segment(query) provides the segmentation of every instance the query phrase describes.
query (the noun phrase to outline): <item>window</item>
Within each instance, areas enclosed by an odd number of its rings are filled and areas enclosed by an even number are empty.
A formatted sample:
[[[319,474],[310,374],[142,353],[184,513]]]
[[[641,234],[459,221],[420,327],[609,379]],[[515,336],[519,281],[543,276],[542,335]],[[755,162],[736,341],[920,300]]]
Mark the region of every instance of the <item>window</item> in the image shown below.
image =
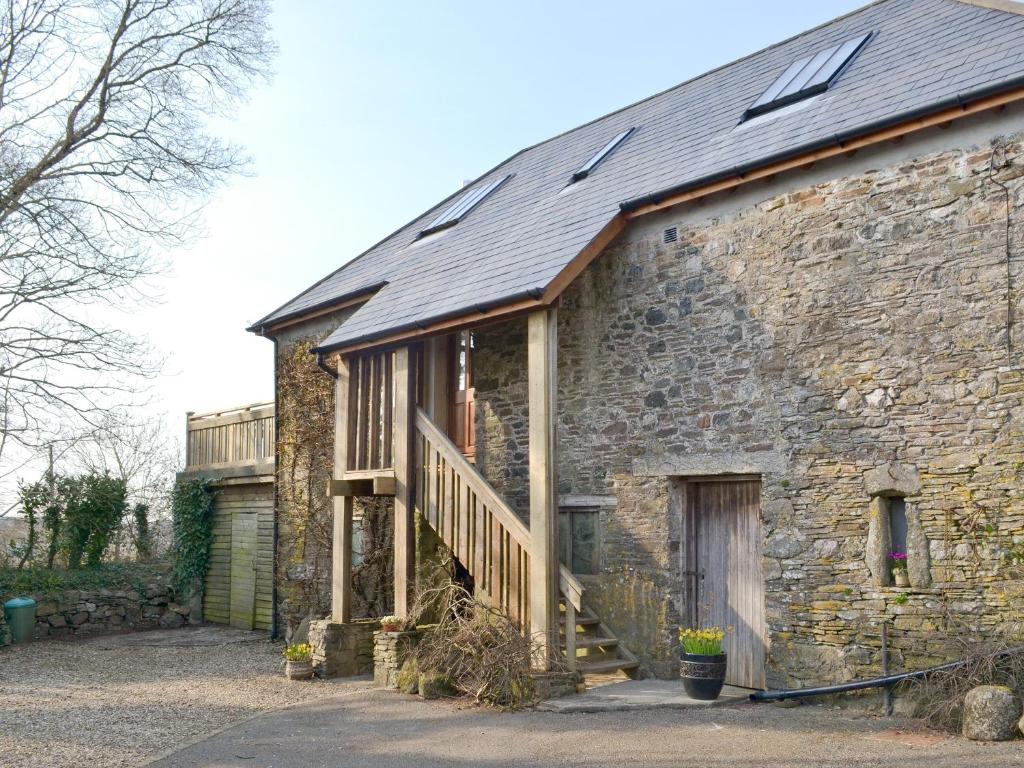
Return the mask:
[[[510,174],[477,187],[461,196],[430,223],[425,229],[420,232],[419,238],[433,233],[456,225],[477,206],[504,184],[512,176]]]
[[[745,120],[826,91],[838,77],[843,70],[871,38],[871,32],[799,60],[791,64],[745,112],[743,118]]]
[[[891,548],[892,553],[907,554],[907,533],[908,529],[905,498],[900,497],[889,497],[887,501]]]
[[[604,145],[592,158],[571,176],[570,184],[581,180],[587,177],[596,167],[600,163],[630,135],[636,129],[632,127],[617,135]]]
[[[599,554],[600,545],[599,526],[599,510],[595,507],[560,507],[559,514],[559,537],[560,559],[575,574],[591,575],[600,573]]]

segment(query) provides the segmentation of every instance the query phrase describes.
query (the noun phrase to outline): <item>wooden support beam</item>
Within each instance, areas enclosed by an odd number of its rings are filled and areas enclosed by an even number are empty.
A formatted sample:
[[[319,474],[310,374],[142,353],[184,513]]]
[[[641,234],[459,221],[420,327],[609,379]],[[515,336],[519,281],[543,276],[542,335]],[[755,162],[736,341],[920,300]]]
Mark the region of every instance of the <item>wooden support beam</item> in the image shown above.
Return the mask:
[[[358,496],[368,496],[372,495],[373,487],[373,479],[333,479],[328,482],[327,493],[329,497]]]
[[[332,497],[345,496],[395,496],[397,485],[396,479],[393,472],[378,473],[371,477],[357,478],[331,479],[328,483],[327,494]]]
[[[529,594],[531,631],[543,650],[537,665],[549,668],[559,649],[558,631],[559,611],[558,595],[559,567],[557,540],[556,429],[557,346],[557,309],[549,309],[532,313],[528,318],[528,355],[530,538]]]
[[[353,495],[334,496],[333,506],[334,510],[332,545],[332,621],[339,623],[348,623],[351,619],[352,598],[351,587]],[[338,483],[348,465],[351,432],[349,428],[350,410],[349,384],[350,380],[348,362],[339,356],[337,365],[338,375],[335,385],[335,422],[334,481]]]
[[[408,617],[410,606],[410,589],[414,581],[415,551],[414,500],[415,462],[416,356],[408,345],[394,350],[395,408],[393,431],[394,437],[394,472],[396,481],[394,511],[394,614],[401,617]]]

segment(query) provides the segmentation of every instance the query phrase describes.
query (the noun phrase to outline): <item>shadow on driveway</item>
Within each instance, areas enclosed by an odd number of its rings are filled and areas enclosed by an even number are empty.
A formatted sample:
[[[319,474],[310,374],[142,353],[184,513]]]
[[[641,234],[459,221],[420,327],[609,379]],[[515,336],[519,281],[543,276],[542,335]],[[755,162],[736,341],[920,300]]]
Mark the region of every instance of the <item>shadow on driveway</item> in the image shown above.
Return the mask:
[[[918,738],[916,726],[898,720],[852,715],[810,705],[791,709],[745,703],[713,709],[644,711],[567,714],[545,712],[499,713],[451,701],[425,702],[413,697],[377,690],[356,690],[348,694],[255,717],[151,764],[163,768],[308,768],[473,766],[483,768],[517,765],[612,767],[633,765],[660,768],[695,766],[739,768],[786,766],[809,768],[879,766],[909,768],[1000,767],[1024,765],[1020,743],[982,745],[948,737]]]

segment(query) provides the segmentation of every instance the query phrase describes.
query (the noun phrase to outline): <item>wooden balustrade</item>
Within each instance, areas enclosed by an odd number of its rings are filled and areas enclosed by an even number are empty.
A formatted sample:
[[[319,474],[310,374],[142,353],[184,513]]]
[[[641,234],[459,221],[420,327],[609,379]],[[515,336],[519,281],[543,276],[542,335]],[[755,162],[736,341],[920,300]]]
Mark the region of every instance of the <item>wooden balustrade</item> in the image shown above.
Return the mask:
[[[394,437],[393,433],[395,392],[394,379],[394,351],[385,351],[356,356],[349,360],[350,371],[349,396],[349,446],[347,471],[360,471],[390,469],[394,463]]]
[[[186,436],[186,472],[193,472],[209,469],[226,469],[234,467],[272,465],[274,454],[274,423],[275,415],[273,403],[260,403],[229,410],[199,414],[187,413]]]
[[[530,550],[531,540],[529,528],[499,496],[488,482],[422,409],[416,409],[416,433],[418,438],[416,497],[416,507],[474,578],[475,594],[486,602],[502,610],[525,631],[530,631],[529,588]],[[560,590],[574,609],[581,609],[582,584],[563,566],[560,572]]]

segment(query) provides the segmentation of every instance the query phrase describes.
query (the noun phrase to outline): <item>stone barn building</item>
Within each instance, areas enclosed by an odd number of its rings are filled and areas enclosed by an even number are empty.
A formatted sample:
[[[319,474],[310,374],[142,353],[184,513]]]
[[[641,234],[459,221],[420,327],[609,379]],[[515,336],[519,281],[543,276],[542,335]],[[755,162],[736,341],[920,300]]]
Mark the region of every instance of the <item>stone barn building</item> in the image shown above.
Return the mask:
[[[332,425],[320,470],[331,477],[333,524],[320,557],[329,559],[330,612],[336,624],[353,621],[352,550],[363,498],[382,497],[393,520],[394,611],[407,612],[430,531],[471,576],[475,593],[507,611],[555,654],[566,653],[585,671],[619,669],[642,675],[675,675],[678,626],[729,625],[730,683],[757,688],[836,682],[879,672],[880,622],[889,621],[895,668],[913,669],[946,657],[950,634],[1007,630],[1020,623],[1024,604],[1024,327],[1024,14],[1007,0],[883,0],[517,153],[251,326],[278,346],[278,429],[287,430],[289,389],[281,367],[296,360],[329,396],[320,405]],[[279,583],[302,577],[279,565]]]

